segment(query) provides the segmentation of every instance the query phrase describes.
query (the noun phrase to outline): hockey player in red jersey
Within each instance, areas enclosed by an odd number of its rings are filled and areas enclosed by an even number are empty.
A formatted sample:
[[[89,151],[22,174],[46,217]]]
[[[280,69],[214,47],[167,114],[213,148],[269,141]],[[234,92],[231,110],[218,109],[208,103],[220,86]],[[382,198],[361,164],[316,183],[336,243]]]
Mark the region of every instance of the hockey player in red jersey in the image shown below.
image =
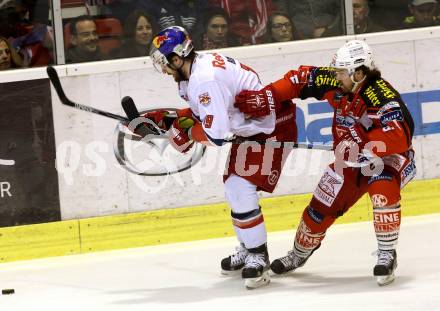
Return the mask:
[[[296,233],[293,249],[284,257],[274,260],[271,264],[272,271],[278,274],[286,273],[304,265],[313,252],[319,248],[328,228],[367,192],[373,204],[373,222],[378,245],[377,260],[373,273],[379,285],[386,285],[394,280],[394,271],[397,265],[396,247],[398,239],[401,218],[400,191],[415,175],[414,152],[411,145],[414,127],[412,118],[399,93],[382,77],[380,72],[375,66],[371,49],[364,41],[352,40],[343,45],[336,53],[330,67],[301,66],[298,70],[291,70],[281,79],[265,87],[259,91],[243,91],[236,98],[236,106],[249,117],[260,117],[277,110],[278,103],[286,99],[315,97],[320,100],[327,100],[334,109],[332,129],[336,160],[326,168],[309,204],[303,212],[301,221]],[[374,158],[379,161],[370,162]],[[275,106],[271,105],[274,100]]]

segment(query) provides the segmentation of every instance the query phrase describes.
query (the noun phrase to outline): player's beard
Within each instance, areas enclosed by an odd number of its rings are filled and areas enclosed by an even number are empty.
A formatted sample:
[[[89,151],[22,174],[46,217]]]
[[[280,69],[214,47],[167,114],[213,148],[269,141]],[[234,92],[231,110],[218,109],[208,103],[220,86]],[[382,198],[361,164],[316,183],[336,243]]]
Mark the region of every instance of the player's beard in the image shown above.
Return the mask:
[[[177,81],[177,83],[187,80],[183,74],[180,69],[173,71],[173,77],[176,83]]]

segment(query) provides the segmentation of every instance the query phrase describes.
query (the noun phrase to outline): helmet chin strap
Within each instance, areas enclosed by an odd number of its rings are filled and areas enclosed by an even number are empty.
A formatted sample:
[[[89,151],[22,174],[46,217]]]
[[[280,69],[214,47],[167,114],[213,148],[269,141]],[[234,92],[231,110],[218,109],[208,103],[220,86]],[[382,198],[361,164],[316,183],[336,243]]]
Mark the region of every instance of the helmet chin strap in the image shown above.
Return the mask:
[[[365,80],[366,76],[364,74],[364,77],[359,81],[355,81],[354,78],[354,73],[350,75],[350,78],[353,83],[353,88],[352,86],[351,92],[354,93],[362,82]]]
[[[167,57],[168,65],[170,68],[174,70],[179,74],[180,78],[181,81],[185,81],[189,79],[185,76],[185,75],[183,71],[183,67],[185,64],[185,58],[180,56],[178,56],[182,59],[182,63],[178,68],[174,68],[176,67],[170,65],[171,61],[171,59]]]
[[[182,80],[182,81],[186,81],[189,80],[189,77],[186,77],[183,70],[183,66],[185,65],[185,58],[182,58],[182,65],[178,68],[176,70],[179,74]]]

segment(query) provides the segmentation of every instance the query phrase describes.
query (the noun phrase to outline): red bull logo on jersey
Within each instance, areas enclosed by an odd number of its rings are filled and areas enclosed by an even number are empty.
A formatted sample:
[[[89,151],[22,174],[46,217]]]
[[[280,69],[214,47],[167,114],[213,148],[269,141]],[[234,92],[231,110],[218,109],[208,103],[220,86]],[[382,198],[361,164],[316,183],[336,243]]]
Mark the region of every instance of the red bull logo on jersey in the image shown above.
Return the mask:
[[[200,94],[198,98],[199,98],[199,103],[203,105],[204,106],[208,106],[211,102],[211,98],[209,94],[209,93],[205,92],[207,93]]]

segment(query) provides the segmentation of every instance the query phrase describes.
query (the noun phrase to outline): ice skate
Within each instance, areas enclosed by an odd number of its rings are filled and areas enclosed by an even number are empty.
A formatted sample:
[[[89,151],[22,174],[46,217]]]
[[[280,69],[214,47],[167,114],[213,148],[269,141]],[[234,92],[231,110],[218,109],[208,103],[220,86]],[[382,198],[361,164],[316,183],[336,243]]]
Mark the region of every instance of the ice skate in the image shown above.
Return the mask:
[[[260,287],[269,284],[270,282],[269,272],[270,264],[266,247],[266,245],[263,247],[261,246],[257,249],[262,248],[264,252],[250,252],[246,258],[244,267],[242,271],[242,278],[244,279],[246,288],[248,289],[252,289]]]
[[[289,251],[287,255],[283,257],[277,259],[272,262],[270,267],[273,272],[277,274],[283,274],[296,269],[303,266],[311,255],[312,255],[314,251],[318,249],[320,246],[319,244],[309,255],[305,257],[301,257],[295,254],[294,250]]]
[[[374,268],[374,276],[376,277],[378,285],[381,286],[387,285],[394,281],[395,277],[394,272],[397,266],[397,254],[395,250],[388,251],[384,250],[378,250],[377,255],[378,255],[378,259],[377,263]]]
[[[245,264],[245,260],[249,253],[247,249],[243,246],[245,245],[241,243],[240,245],[236,247],[236,253],[233,254],[221,260],[221,273],[224,275],[233,275],[238,274]]]

